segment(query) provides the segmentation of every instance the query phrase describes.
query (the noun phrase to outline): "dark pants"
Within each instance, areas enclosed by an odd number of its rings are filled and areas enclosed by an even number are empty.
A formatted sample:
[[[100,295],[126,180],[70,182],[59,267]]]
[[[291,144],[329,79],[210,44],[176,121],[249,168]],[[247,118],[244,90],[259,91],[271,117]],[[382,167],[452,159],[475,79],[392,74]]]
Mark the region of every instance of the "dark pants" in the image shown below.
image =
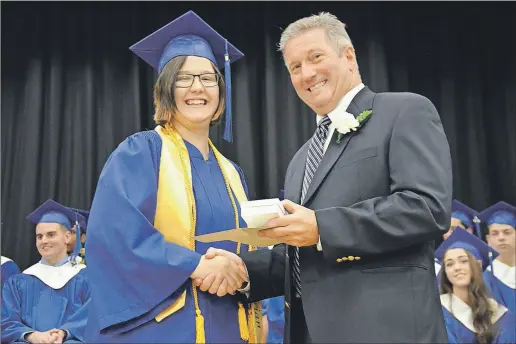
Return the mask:
[[[290,316],[290,343],[295,344],[311,344],[312,342],[307,326],[306,322],[302,303],[302,299],[294,297],[292,301]]]

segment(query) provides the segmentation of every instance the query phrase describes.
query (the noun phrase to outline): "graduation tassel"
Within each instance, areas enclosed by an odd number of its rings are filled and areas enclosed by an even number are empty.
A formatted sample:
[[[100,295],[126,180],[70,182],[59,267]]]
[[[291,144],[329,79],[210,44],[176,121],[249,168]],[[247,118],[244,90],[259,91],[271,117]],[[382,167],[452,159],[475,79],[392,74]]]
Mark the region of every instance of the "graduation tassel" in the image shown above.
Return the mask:
[[[77,218],[77,213],[75,213],[76,219],[75,225],[76,229],[76,240],[74,249],[72,253],[72,257],[73,263],[77,263],[77,264],[82,262],[82,258],[80,256],[80,252],[82,248],[81,237],[81,228],[79,222]]]
[[[475,228],[476,236],[482,240],[482,232],[480,226],[480,219],[475,215],[473,219],[474,224]]]
[[[224,139],[228,142],[233,142],[232,135],[232,96],[231,92],[232,88],[231,81],[231,77],[230,60],[228,50],[228,43],[226,39],[225,46],[225,63],[224,67],[225,71],[226,95],[226,115],[225,122]]]
[[[239,301],[238,306],[239,306],[238,313],[238,317],[240,332],[241,339],[245,341],[249,341],[249,331],[246,314],[245,309],[242,304]]]
[[[205,342],[204,320],[204,318],[199,308],[197,308],[196,311],[196,316],[195,320],[196,324],[196,343],[199,344],[204,344]]]

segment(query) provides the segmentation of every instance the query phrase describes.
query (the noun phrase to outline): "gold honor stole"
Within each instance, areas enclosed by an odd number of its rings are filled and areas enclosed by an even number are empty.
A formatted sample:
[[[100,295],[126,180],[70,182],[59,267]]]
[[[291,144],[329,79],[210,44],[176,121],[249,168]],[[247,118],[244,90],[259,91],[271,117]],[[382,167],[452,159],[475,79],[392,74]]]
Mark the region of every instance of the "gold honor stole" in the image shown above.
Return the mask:
[[[194,251],[195,247],[196,209],[193,191],[190,160],[188,152],[182,138],[173,127],[167,125],[166,127],[158,126],[155,129],[160,136],[162,140],[157,199],[157,205],[154,223],[155,228],[164,235],[165,241],[182,246]],[[210,140],[209,142],[222,172],[233,207],[235,216],[235,228],[239,228],[239,219],[233,193],[236,195],[238,202],[248,201],[238,172],[230,161],[225,158],[214,146]],[[241,338],[252,343],[262,342],[261,309],[260,302],[249,305],[248,313],[246,318],[245,310],[242,304],[238,304],[238,315]],[[197,289],[192,282],[192,294],[194,298],[196,327],[196,343],[205,343],[204,318],[199,307]],[[158,323],[185,306],[186,294],[186,289],[174,303],[154,318]],[[240,253],[240,244],[238,244],[236,254]],[[253,251],[254,247],[249,246],[249,251]]]

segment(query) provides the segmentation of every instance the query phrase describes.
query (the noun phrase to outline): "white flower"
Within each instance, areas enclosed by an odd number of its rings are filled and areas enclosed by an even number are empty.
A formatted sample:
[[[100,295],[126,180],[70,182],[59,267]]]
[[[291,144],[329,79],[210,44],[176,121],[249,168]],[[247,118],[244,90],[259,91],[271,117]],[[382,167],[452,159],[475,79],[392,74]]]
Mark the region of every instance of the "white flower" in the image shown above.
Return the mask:
[[[333,120],[332,121],[337,131],[342,134],[345,134],[351,131],[356,131],[360,124],[356,119],[354,115],[350,113],[346,112],[343,115],[338,117]]]

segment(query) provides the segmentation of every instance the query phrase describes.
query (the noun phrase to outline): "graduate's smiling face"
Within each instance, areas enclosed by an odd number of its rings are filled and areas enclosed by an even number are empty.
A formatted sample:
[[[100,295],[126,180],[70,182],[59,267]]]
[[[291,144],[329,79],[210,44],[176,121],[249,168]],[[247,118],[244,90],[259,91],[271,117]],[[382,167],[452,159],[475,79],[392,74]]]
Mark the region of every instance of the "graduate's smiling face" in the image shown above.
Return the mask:
[[[183,125],[188,127],[192,124],[209,126],[214,117],[219,105],[219,80],[220,76],[215,70],[211,62],[205,58],[194,56],[188,56],[176,77],[174,93],[174,100],[177,110],[174,115],[174,119]],[[191,76],[200,74],[200,76]]]
[[[516,239],[516,232],[515,228],[509,225],[505,224],[498,224],[494,223],[489,226],[489,233],[487,236],[487,240],[490,246],[497,251],[502,255],[515,255]]]
[[[350,45],[346,46],[342,52],[337,52],[335,47],[328,40],[324,29],[313,29],[302,33],[288,41],[283,52],[284,59],[290,75],[292,83],[299,97],[315,112],[320,115],[326,115],[335,108],[344,95],[360,82],[354,48]]]
[[[450,249],[446,252],[443,260],[444,262],[445,272],[447,277],[451,284],[455,287],[467,287],[471,283],[472,273],[471,269],[470,260],[471,255],[469,255],[465,249],[459,248],[453,248],[455,249]]]
[[[40,255],[48,262],[53,263],[66,255],[67,249],[67,245],[71,239],[71,235],[69,231],[61,225],[57,223],[39,223],[36,227],[36,246]]]

